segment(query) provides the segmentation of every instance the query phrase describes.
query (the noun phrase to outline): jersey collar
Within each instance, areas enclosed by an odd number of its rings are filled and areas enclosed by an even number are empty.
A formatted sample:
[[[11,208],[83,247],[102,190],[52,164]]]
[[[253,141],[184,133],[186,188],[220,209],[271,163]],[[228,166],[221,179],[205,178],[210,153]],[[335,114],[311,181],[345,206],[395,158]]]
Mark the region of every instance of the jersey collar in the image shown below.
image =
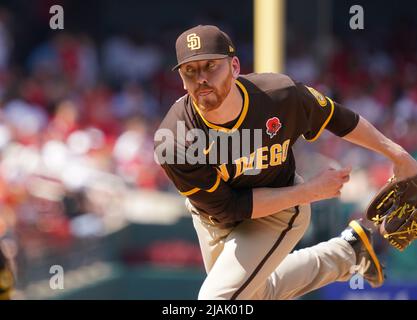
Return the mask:
[[[249,105],[249,96],[247,91],[243,84],[239,81],[235,79],[235,82],[242,91],[243,93],[243,108],[238,120],[235,125],[231,128],[225,128],[210,122],[204,118],[198,106],[193,99],[192,102],[193,106],[203,121],[209,128],[216,129],[216,130],[228,133],[232,133],[236,131],[240,126],[246,117]]]

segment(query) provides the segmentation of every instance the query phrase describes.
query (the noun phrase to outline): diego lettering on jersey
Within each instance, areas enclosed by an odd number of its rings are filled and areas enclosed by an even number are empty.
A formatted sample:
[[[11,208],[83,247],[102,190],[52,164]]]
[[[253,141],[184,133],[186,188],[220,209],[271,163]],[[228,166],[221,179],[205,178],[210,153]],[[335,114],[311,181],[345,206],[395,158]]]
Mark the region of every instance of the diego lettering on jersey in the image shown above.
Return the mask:
[[[175,132],[168,129],[160,129],[156,131],[154,138],[155,141],[159,142],[155,148],[154,156],[155,160],[158,164],[204,164],[217,165],[223,163],[230,163],[230,159],[237,159],[244,155],[250,154],[251,150],[254,150],[262,146],[262,129],[247,129],[237,130],[229,133],[213,129],[209,129],[208,134],[203,129],[195,128],[187,131],[184,121],[178,121],[176,130]]]
[[[262,137],[264,133],[262,129],[247,129],[237,130],[231,133],[226,133],[215,130],[209,130],[208,137],[203,130],[196,128],[186,131],[184,123],[178,122],[176,136],[171,132],[166,132],[162,130],[155,135],[155,140],[163,141],[155,148],[155,160],[160,164],[207,164],[215,166],[219,171],[225,181],[229,180],[231,175],[226,165],[233,165],[234,169],[228,168],[234,171],[233,179],[237,178],[242,175],[257,175],[263,170],[271,166],[278,166],[286,161],[291,140],[287,139],[280,143],[274,143],[271,139],[269,144],[264,146]],[[279,128],[274,132],[276,134]]]
[[[271,166],[278,166],[282,164],[286,161],[290,144],[290,139],[286,139],[282,144],[277,143],[270,146],[263,146],[257,149],[251,153],[249,157],[243,156],[239,158],[234,160],[233,163],[235,166],[235,174],[233,177],[234,180],[243,174],[250,175],[258,174],[262,170],[267,169]],[[223,163],[217,169],[220,175],[225,182],[230,179],[230,174],[227,168],[227,164]]]

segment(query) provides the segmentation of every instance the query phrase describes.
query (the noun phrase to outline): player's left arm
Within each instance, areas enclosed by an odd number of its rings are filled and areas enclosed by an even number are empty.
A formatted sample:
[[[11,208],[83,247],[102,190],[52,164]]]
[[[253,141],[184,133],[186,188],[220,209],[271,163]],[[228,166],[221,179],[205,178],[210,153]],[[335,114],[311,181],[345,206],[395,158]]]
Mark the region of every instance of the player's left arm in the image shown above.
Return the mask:
[[[416,175],[417,175],[417,161],[401,146],[391,140],[379,131],[370,123],[362,117],[360,117],[359,121],[355,128],[349,133],[342,137],[345,140],[368,149],[376,152],[386,157],[391,160],[394,166],[393,170],[395,175],[399,180]]]
[[[317,140],[321,135],[325,128],[337,136],[342,137],[353,130],[356,126],[359,120],[359,115],[344,107],[318,91],[311,87],[306,86],[300,83],[296,83],[296,88],[299,99],[298,98],[299,103],[295,105],[297,126],[302,131],[298,132],[308,141],[312,142]]]
[[[297,83],[296,88],[301,101],[302,111],[298,114],[298,118],[303,125],[304,129],[303,136],[309,141],[315,141],[320,135],[324,128],[345,140],[383,155],[392,161],[394,165],[394,175],[400,180],[413,176],[417,174],[417,161],[402,147],[388,138],[379,131],[370,123],[362,117],[322,94],[313,88]]]

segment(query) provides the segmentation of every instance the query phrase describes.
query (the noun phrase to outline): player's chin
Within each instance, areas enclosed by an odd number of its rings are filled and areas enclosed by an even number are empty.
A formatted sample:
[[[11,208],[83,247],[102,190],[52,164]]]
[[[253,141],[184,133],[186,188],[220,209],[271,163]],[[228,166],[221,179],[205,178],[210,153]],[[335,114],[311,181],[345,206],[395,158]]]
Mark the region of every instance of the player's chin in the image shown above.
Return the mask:
[[[204,111],[211,111],[217,109],[220,105],[220,103],[216,100],[218,99],[211,99],[204,97],[199,97],[198,102],[199,106],[201,106]]]

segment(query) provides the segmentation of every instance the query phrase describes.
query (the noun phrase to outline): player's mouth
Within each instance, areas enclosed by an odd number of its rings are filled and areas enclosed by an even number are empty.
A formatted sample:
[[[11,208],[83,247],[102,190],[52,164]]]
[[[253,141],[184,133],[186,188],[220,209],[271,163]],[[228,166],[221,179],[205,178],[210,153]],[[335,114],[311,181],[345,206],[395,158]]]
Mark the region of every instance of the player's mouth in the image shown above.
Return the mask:
[[[201,90],[200,92],[199,90],[198,96],[206,96],[213,92],[213,90]]]

